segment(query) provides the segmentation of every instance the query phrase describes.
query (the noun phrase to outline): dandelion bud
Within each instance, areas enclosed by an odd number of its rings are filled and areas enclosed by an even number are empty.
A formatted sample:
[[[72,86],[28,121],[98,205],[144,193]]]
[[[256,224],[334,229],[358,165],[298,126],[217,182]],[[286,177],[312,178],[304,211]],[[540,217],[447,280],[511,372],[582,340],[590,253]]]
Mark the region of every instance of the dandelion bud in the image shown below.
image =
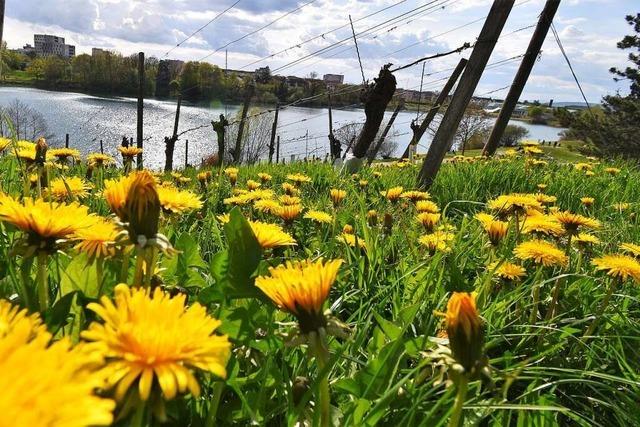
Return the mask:
[[[134,244],[138,244],[139,236],[143,236],[147,239],[151,239],[155,238],[158,231],[158,226],[160,211],[161,207],[154,177],[147,171],[136,172],[133,178],[127,194],[124,210],[129,223],[129,233]]]
[[[446,328],[450,343],[451,350],[454,358],[459,364],[463,366],[466,372],[471,372],[481,361],[483,357],[484,334],[482,322],[477,311],[475,297],[474,293],[458,292],[454,292],[447,305],[446,320]]]
[[[383,222],[385,233],[390,234],[391,234],[393,225],[393,218],[391,214],[387,213],[385,213],[384,217]]]
[[[330,197],[334,207],[337,207],[346,196],[346,191],[338,189],[331,189],[330,192]]]
[[[292,390],[292,394],[293,402],[295,406],[299,405],[303,397],[310,387],[310,382],[307,377],[297,376],[293,383]]]
[[[44,165],[46,158],[46,154],[48,147],[45,138],[42,137],[37,140],[36,144],[36,148],[35,163],[41,166]]]
[[[370,227],[374,227],[377,225],[378,221],[378,216],[376,211],[374,210],[369,210],[367,213],[367,220]]]
[[[354,234],[354,231],[353,226],[352,226],[349,224],[345,224],[342,231],[343,231],[344,234]]]

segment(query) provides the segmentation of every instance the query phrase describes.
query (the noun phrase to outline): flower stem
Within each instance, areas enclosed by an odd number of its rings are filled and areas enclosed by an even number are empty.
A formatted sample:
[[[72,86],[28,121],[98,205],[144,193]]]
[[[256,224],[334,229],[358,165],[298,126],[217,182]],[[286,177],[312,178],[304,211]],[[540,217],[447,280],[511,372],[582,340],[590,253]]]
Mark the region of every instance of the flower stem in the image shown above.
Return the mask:
[[[457,385],[457,392],[456,396],[452,415],[448,425],[450,427],[459,427],[463,419],[463,407],[466,397],[467,392],[468,380],[465,375],[461,375],[459,381]]]
[[[102,294],[103,279],[104,263],[104,258],[100,257],[96,257],[96,269],[97,291],[97,297],[99,298]]]
[[[146,406],[144,402],[139,402],[136,408],[135,412],[132,417],[131,420],[130,426],[133,427],[141,427],[145,426],[145,412]]]
[[[225,385],[224,381],[216,381],[213,387],[213,394],[210,402],[209,409],[207,416],[205,427],[212,427],[216,425],[217,412],[219,407],[219,405]]]
[[[136,255],[136,263],[133,284],[134,287],[140,287],[143,283],[144,273],[145,249],[138,247]]]
[[[47,274],[47,255],[44,251],[37,254],[37,275],[38,297],[40,310],[43,314],[47,309],[49,305],[48,275]]]
[[[330,416],[330,393],[328,377],[328,372],[320,379],[319,388],[319,393],[320,425],[323,427],[327,427],[331,425]],[[313,350],[318,366],[318,371],[320,372],[324,370],[328,362],[329,356],[326,346],[325,339],[321,338],[319,333],[315,333],[311,338]]]
[[[156,247],[152,247],[154,248],[147,249],[145,255],[146,269],[144,281],[144,286],[148,288],[150,286],[151,282],[154,272],[155,261],[158,251]]]
[[[127,251],[123,249],[121,255],[121,259],[122,261],[120,274],[119,278],[119,282],[122,283],[127,283],[128,277],[128,273],[130,256],[130,252]]]
[[[564,278],[558,278],[555,283],[553,290],[552,300],[546,318],[547,321],[551,320],[554,316],[556,310],[561,288],[564,283]]]
[[[584,339],[592,335],[595,331],[607,307],[612,296],[613,292],[615,288],[615,280],[611,280],[609,284],[607,292],[599,308],[593,321],[583,336]]]

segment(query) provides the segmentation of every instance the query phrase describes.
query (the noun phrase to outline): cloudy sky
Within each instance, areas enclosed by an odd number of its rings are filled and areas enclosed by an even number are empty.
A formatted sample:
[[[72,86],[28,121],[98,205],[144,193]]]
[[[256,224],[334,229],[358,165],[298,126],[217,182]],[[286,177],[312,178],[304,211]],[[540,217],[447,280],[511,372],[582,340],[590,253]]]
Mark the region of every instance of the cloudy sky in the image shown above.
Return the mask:
[[[357,83],[362,79],[348,21],[349,14],[354,20],[365,76],[371,79],[386,62],[402,65],[424,56],[453,49],[476,38],[491,4],[490,0],[240,0],[235,6],[179,47],[172,50],[167,57],[185,60],[203,59],[224,67],[227,43],[229,68],[250,70],[267,65],[278,74],[305,76],[311,72],[344,74],[347,82]],[[92,47],[111,49],[127,54],[143,51],[162,59],[170,49],[233,4],[234,0],[7,0],[4,34],[10,48],[33,42],[33,33],[50,33],[66,37],[68,43],[77,45],[77,53],[90,53]],[[638,0],[563,0],[554,21],[566,51],[590,102],[597,102],[603,95],[626,90],[627,84],[614,82],[607,68],[625,65],[626,53],[616,49],[616,42],[631,31],[623,16],[639,12]],[[490,61],[496,65],[486,70],[475,94],[483,95],[509,85],[519,62],[509,59],[524,53],[537,18],[544,5],[544,0],[517,0]],[[553,37],[549,35],[523,95],[523,99],[579,101],[580,94]],[[439,90],[459,55],[427,62],[424,80],[424,90]],[[421,65],[396,73],[400,87],[415,89],[420,87]],[[506,90],[494,92],[491,96],[505,96]],[[343,43],[332,48],[321,49],[346,39]],[[281,17],[266,29],[258,29]]]

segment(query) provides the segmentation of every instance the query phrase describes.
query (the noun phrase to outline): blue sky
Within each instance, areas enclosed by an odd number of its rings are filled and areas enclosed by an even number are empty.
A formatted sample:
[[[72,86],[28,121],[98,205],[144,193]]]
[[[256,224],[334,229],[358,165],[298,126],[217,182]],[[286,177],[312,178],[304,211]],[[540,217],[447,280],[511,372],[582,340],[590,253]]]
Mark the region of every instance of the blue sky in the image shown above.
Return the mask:
[[[228,47],[229,68],[253,69],[268,65],[274,70],[351,35],[348,27],[329,33],[333,29],[347,25],[350,13],[357,33],[417,8],[416,15],[407,15],[376,32],[362,35],[359,41],[365,76],[372,79],[383,64],[391,62],[400,66],[421,57],[453,49],[476,38],[492,2],[488,0],[331,0],[316,0],[272,26]],[[163,58],[169,49],[236,1],[234,0],[9,0],[6,5],[5,36],[10,48],[33,42],[33,32],[52,33],[66,37],[68,43],[76,44],[78,53],[90,53],[92,47],[107,48],[130,54],[140,51]],[[603,95],[626,91],[627,84],[614,82],[608,68],[626,65],[626,53],[616,48],[616,42],[632,30],[624,21],[625,15],[640,12],[638,0],[563,0],[554,22],[590,102],[598,102]],[[172,51],[168,57],[195,61],[209,54],[208,61],[224,67],[224,50],[212,54],[215,49],[257,29],[310,0],[241,0],[236,6],[180,47]],[[553,38],[549,36],[524,92],[523,99],[579,101],[580,94]],[[490,61],[495,63],[524,53],[534,28],[524,28],[534,24],[544,5],[544,0],[517,0]],[[362,81],[353,43],[349,42],[337,48],[285,68],[280,74],[304,76],[311,72],[344,74],[346,81],[354,83]],[[514,60],[486,70],[475,94],[480,95],[509,85],[519,62]],[[456,64],[460,56],[454,55],[426,63],[425,90],[438,90],[444,83],[448,69]],[[421,65],[396,73],[400,87],[419,89]],[[286,52],[251,65],[253,61],[288,48]],[[360,18],[386,7],[390,8],[367,19]],[[302,41],[324,34],[316,40],[296,47]],[[496,97],[505,96],[506,89],[491,95]]]

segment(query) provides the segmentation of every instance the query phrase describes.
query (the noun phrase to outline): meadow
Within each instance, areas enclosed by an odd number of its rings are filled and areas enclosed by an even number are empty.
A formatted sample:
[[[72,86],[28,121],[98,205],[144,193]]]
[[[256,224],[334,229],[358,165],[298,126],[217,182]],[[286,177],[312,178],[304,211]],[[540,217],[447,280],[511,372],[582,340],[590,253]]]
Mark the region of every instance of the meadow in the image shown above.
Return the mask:
[[[135,170],[136,149],[122,149],[122,159],[94,153],[83,160],[76,150],[47,148],[45,142],[0,141],[0,384],[0,425],[148,425],[211,426],[215,425],[578,426],[640,425],[640,260],[640,171],[636,163],[590,159],[574,163],[548,158],[533,143],[491,159],[458,156],[447,159],[429,193],[415,189],[420,162],[375,163],[352,177],[323,162],[189,169],[169,174]]]

